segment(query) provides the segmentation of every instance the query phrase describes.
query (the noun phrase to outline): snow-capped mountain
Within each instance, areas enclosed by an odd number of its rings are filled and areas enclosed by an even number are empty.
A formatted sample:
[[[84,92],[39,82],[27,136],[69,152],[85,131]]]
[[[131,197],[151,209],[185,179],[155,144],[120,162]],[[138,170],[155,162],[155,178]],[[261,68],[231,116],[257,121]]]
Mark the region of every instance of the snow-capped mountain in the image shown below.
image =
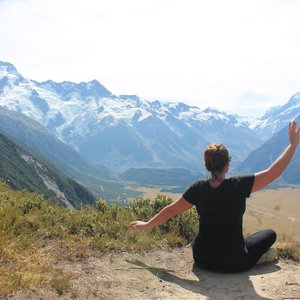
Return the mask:
[[[236,161],[241,161],[253,150],[261,144],[261,140],[248,126],[245,122],[240,122],[235,116],[210,108],[203,110],[197,107],[178,102],[147,101],[135,95],[125,95],[115,96],[97,81],[76,83],[65,81],[60,83],[56,83],[50,80],[41,83],[24,78],[11,63],[0,62],[0,105],[10,110],[21,112],[27,116],[37,121],[56,137],[74,147],[84,158],[93,163],[98,163],[117,170],[124,170],[130,167],[187,167],[198,170],[202,163],[202,149],[209,143],[219,142],[227,145]]]
[[[279,131],[287,125],[289,121],[297,118],[300,114],[300,93],[295,93],[285,105],[281,106],[276,106],[269,109],[259,121],[252,126],[253,130],[264,140],[266,140],[273,136],[277,132]]]

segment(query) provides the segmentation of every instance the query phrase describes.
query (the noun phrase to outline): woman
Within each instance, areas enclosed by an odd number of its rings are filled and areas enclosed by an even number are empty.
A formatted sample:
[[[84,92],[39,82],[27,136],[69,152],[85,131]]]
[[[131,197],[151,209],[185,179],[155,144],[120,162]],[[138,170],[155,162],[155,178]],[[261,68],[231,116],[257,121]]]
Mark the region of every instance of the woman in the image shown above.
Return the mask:
[[[195,205],[200,218],[199,225],[199,231],[192,244],[193,254],[196,265],[207,269],[225,272],[238,272],[250,269],[271,246],[276,241],[276,233],[270,229],[258,232],[244,239],[242,231],[242,220],[246,205],[245,200],[250,194],[263,188],[279,177],[288,165],[298,145],[300,129],[295,121],[289,123],[289,144],[280,156],[269,168],[255,174],[246,176],[238,176],[225,179],[225,176],[229,169],[230,163],[230,157],[226,147],[220,144],[209,145],[204,152],[205,167],[211,172],[211,179],[197,181],[176,201],[165,207],[160,212],[147,222],[135,221],[129,223],[129,228],[147,230],[164,223],[171,218],[189,209]]]

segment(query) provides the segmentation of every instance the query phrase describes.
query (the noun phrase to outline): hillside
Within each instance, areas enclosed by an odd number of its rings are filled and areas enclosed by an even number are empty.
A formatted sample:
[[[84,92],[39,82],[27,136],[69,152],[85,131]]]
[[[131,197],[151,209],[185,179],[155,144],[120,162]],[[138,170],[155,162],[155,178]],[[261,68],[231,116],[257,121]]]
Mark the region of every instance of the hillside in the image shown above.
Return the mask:
[[[126,183],[122,183],[117,177],[117,174],[106,168],[100,165],[92,165],[81,157],[78,152],[48,133],[46,129],[37,122],[21,113],[12,111],[0,106],[0,132],[11,138],[22,147],[31,153],[45,161],[47,161],[56,167],[62,174],[79,182],[87,188],[98,198],[105,198],[108,202],[113,202],[118,198],[125,193],[127,197],[137,197],[142,194],[131,191],[125,188]],[[99,188],[101,184],[102,189]]]
[[[11,188],[19,190],[24,189],[42,194],[47,198],[60,203],[70,208],[79,207],[85,204],[89,204],[93,205],[95,203],[95,199],[91,193],[75,181],[64,176],[51,165],[36,158],[30,153],[18,146],[4,135],[0,134],[0,178],[4,180]]]
[[[285,127],[275,134],[261,146],[256,150],[251,153],[236,169],[238,172],[247,173],[251,173],[260,171],[270,166],[278,157],[287,146],[289,142],[288,139],[288,129],[287,124]],[[284,172],[280,178],[276,180],[277,184],[283,183],[296,184],[300,184],[300,147],[298,147],[294,156],[288,167]],[[300,115],[296,119],[299,125],[300,123]]]
[[[143,299],[228,299],[272,299],[295,298],[299,293],[300,267],[299,263],[282,260],[288,257],[300,262],[299,244],[290,240],[279,240],[276,244],[280,257],[280,261],[257,266],[247,272],[236,274],[225,274],[209,272],[195,268],[190,247],[185,247],[194,235],[198,225],[197,215],[191,210],[150,232],[140,232],[127,230],[128,221],[137,218],[147,218],[160,208],[168,204],[171,200],[160,195],[150,202],[144,199],[138,200],[129,207],[108,207],[101,201],[97,203],[96,208],[87,207],[77,210],[71,210],[45,201],[40,195],[23,191],[13,191],[0,181],[0,229],[2,233],[0,243],[0,297],[6,299]]]

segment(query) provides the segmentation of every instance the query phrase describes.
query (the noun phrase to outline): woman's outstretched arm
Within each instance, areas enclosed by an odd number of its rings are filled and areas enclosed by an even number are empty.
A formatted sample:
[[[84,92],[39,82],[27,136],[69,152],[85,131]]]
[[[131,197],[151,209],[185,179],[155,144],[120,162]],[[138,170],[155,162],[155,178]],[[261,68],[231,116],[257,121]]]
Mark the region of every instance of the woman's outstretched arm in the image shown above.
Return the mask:
[[[146,230],[151,229],[158,225],[164,224],[166,222],[171,218],[187,210],[193,206],[181,196],[179,199],[165,207],[157,214],[147,222],[139,221],[133,221],[129,223],[128,227],[133,229],[137,229]]]
[[[252,193],[263,188],[272,182],[280,176],[289,164],[294,154],[299,143],[299,135],[300,129],[297,125],[297,121],[289,122],[289,126],[288,130],[289,134],[289,139],[290,143],[287,147],[275,162],[267,169],[262,171],[255,174],[254,185],[253,183]]]

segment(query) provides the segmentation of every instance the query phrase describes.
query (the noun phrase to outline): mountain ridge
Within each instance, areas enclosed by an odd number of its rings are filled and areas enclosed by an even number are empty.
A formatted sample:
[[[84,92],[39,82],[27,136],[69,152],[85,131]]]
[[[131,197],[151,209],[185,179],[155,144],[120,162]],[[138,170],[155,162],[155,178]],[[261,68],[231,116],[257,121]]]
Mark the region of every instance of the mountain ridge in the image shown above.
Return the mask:
[[[172,167],[195,168],[199,163],[199,148],[205,147],[209,143],[217,141],[225,143],[235,154],[236,158],[240,161],[261,143],[260,138],[245,124],[239,121],[235,117],[211,108],[203,111],[195,106],[190,106],[180,102],[163,102],[157,101],[149,102],[135,95],[127,95],[115,96],[95,80],[90,82],[77,84],[67,81],[56,83],[50,80],[40,83],[36,81],[26,79],[17,73],[10,74],[11,67],[0,63],[1,67],[0,78],[18,78],[18,85],[3,86],[3,90],[0,94],[0,105],[15,111],[19,111],[38,122],[56,137],[73,147],[87,160],[92,163],[102,164],[110,168],[120,171],[133,167],[168,168]],[[245,136],[247,143],[242,146],[234,140],[238,136]],[[125,142],[117,144],[119,139]],[[233,132],[233,139],[228,132]]]
[[[40,83],[23,77],[11,63],[0,63],[0,106],[23,114],[36,121],[52,135],[72,147],[90,164],[102,165],[120,173],[130,170],[160,169],[181,168],[196,171],[205,172],[201,157],[202,150],[210,143],[222,143],[226,145],[233,158],[232,167],[241,166],[238,170],[247,164],[243,162],[266,141],[300,113],[300,92],[293,95],[285,105],[271,108],[259,119],[244,118],[240,116],[227,114],[209,106],[203,110],[195,106],[190,106],[181,102],[147,101],[136,95],[121,95],[117,96],[112,93],[96,80],[85,82],[76,83],[65,81],[59,83],[49,80]],[[113,175],[107,171],[106,176],[113,180]],[[275,148],[279,146],[274,144]]]
[[[69,208],[78,208],[85,204],[94,205],[95,199],[91,193],[75,181],[65,177],[54,167],[48,163],[36,158],[30,153],[14,143],[11,139],[1,133],[0,134],[0,143],[1,147],[0,158],[0,177],[5,181],[7,185],[16,190],[25,189],[43,194],[47,198],[64,205]]]
[[[260,119],[253,127],[253,130],[264,140],[271,138],[275,133],[279,131],[288,124],[288,122],[297,118],[300,113],[300,92],[293,95],[284,105],[280,106],[271,107]]]

